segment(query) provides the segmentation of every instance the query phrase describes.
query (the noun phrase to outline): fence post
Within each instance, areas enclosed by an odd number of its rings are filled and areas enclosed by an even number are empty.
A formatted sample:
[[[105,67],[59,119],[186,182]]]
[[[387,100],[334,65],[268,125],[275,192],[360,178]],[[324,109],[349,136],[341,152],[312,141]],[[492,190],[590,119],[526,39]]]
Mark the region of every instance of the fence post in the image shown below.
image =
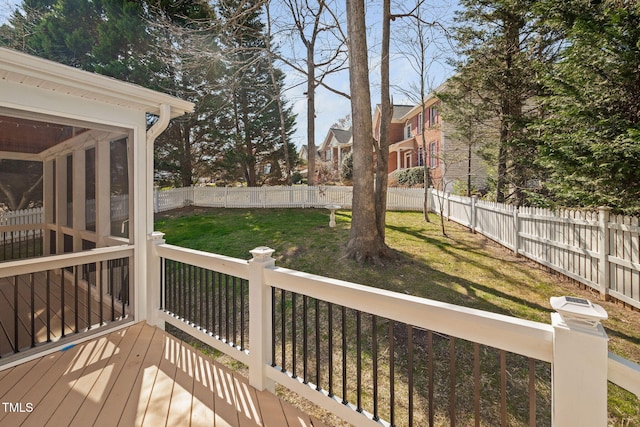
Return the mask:
[[[258,247],[250,251],[253,257],[249,262],[249,340],[250,344],[249,361],[249,384],[258,390],[275,391],[275,383],[266,376],[267,365],[270,361],[272,340],[271,314],[272,310],[272,302],[270,292],[264,278],[264,269],[275,266],[275,259],[271,256],[275,250],[266,247]]]
[[[445,191],[444,196],[446,204],[446,218],[449,222],[450,218],[450,193]]]
[[[610,251],[610,235],[609,224],[611,208],[607,207],[599,207],[599,213],[598,217],[599,221],[599,243],[598,247],[599,251],[599,279],[600,295],[603,300],[608,300],[610,281],[610,264],[608,260],[608,256]]]
[[[553,330],[552,395],[552,426],[607,426],[608,416],[607,407],[608,337],[599,321],[607,318],[607,314],[601,307],[581,298],[561,297],[551,299],[551,305],[557,311],[551,314]]]
[[[471,197],[471,229],[472,233],[476,234],[476,220],[477,222],[476,213],[476,206],[478,198],[475,194],[474,196]]]
[[[520,224],[519,213],[519,209],[520,208],[516,207],[513,212],[514,234],[514,245],[513,249],[516,256],[519,256],[519,243],[520,241],[519,236]]]
[[[163,298],[161,301],[161,290],[165,284],[162,281],[162,263],[161,259],[156,253],[156,246],[160,245],[165,243],[163,232],[154,231],[147,236],[147,240],[148,244],[147,249],[147,304],[146,302],[147,310],[146,317],[149,324],[154,325],[164,330],[165,322],[158,319],[158,309],[163,305]]]

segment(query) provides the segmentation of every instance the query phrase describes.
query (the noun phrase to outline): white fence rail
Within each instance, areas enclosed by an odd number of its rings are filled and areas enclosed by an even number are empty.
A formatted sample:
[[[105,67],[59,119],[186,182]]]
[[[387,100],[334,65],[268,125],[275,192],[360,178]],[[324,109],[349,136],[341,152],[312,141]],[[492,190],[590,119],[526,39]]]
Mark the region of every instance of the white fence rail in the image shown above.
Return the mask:
[[[430,195],[433,210],[439,213],[441,209],[446,218],[466,226],[509,248],[515,252],[561,273],[598,291],[606,298],[612,297],[640,309],[640,228],[638,218],[620,215],[610,215],[609,208],[601,208],[597,211],[569,210],[554,211],[546,209],[527,207],[516,208],[509,205],[494,203],[432,191]]]

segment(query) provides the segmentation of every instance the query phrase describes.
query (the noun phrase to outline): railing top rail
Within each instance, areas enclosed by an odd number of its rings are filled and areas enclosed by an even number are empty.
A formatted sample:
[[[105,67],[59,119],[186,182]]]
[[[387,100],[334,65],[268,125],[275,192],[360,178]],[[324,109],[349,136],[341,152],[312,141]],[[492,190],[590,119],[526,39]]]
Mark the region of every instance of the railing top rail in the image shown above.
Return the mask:
[[[25,274],[34,273],[42,271],[69,267],[82,264],[86,264],[132,256],[134,252],[133,246],[120,246],[116,247],[99,248],[81,252],[71,253],[13,261],[4,262],[0,264],[0,278],[10,277]]]
[[[552,326],[540,323],[408,295],[393,292],[277,267],[265,269],[266,280],[269,285],[372,314],[479,343],[548,362],[552,361]]]
[[[248,267],[248,261],[207,252],[184,248],[168,244],[158,244],[156,248],[158,256],[176,261],[227,274],[244,279],[248,279],[249,272]]]

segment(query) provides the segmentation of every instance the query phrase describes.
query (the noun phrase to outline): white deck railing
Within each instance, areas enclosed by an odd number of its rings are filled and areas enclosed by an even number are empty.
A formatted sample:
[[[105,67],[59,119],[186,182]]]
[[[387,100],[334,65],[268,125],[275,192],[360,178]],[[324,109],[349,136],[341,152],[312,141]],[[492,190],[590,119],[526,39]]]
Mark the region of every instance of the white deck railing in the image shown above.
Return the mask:
[[[326,389],[305,381],[277,364],[273,357],[281,348],[275,344],[274,334],[280,334],[273,324],[274,318],[283,319],[287,310],[284,298],[290,294],[359,312],[412,326],[416,330],[428,330],[443,336],[456,337],[551,364],[553,374],[552,387],[553,425],[607,425],[607,379],[640,395],[640,366],[606,352],[607,338],[601,326],[587,331],[563,323],[558,315],[552,316],[552,324],[543,324],[453,305],[276,267],[269,248],[257,248],[250,262],[165,245],[159,232],[153,239],[150,272],[161,270],[162,263],[172,260],[248,280],[249,334],[250,347],[241,351],[234,347],[231,351],[228,342],[220,343],[221,337],[187,319],[161,310],[154,315],[158,323],[168,322],[230,354],[249,366],[251,384],[260,389],[272,389],[273,383],[277,382],[355,425],[381,425],[366,408],[359,410],[352,401],[345,403]],[[162,277],[157,274],[152,283],[156,293],[150,297],[156,299],[164,286]],[[209,277],[207,272],[186,272],[188,277]]]

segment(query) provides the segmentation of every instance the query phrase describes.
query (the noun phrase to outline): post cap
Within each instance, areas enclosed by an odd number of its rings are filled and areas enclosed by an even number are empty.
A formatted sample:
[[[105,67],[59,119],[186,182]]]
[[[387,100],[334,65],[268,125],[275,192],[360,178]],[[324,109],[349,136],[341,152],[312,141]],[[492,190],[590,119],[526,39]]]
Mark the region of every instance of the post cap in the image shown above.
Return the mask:
[[[253,259],[263,261],[267,261],[265,260],[271,259],[271,255],[275,252],[275,250],[265,246],[261,246],[249,251],[253,255]]]
[[[608,319],[608,314],[600,305],[594,304],[590,301],[583,298],[566,296],[560,297],[550,297],[550,303],[553,309],[556,310],[565,324],[570,327],[587,328],[593,329],[597,328],[601,321]]]

